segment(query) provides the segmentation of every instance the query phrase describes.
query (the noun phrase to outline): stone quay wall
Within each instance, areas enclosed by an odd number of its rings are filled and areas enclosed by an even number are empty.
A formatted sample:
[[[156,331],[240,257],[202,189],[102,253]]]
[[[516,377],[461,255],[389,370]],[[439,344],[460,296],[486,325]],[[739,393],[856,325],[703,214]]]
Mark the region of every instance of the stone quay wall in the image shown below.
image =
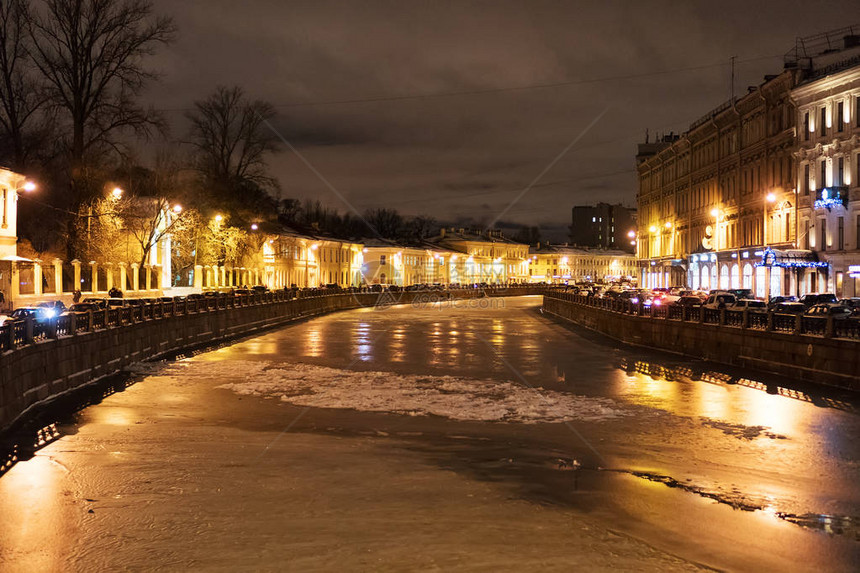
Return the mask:
[[[389,305],[432,303],[439,300],[544,294],[545,288],[525,286],[470,289],[381,293],[359,292],[296,297],[295,293],[281,292],[247,295],[223,295],[194,300],[165,302],[67,315],[48,323],[39,324],[30,319],[0,326],[0,432],[6,430],[35,406],[77,389],[99,378],[118,373],[133,363],[170,355],[188,349],[214,344],[280,326],[299,319],[337,311],[365,307],[381,308]]]
[[[544,295],[543,308],[544,312],[602,334],[624,343],[677,353],[718,363],[743,367],[762,372],[773,373],[791,378],[860,392],[860,340],[857,336],[858,321],[835,321],[831,318],[808,317],[716,309],[668,307],[650,309],[627,301],[599,299],[560,292]]]

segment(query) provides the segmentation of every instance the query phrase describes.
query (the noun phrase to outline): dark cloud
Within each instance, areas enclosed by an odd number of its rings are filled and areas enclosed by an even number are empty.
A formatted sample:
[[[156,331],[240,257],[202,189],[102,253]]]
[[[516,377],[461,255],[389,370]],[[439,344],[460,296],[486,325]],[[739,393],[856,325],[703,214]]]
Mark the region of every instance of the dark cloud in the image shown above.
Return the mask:
[[[854,0],[815,3],[781,0],[741,1],[569,2],[526,0],[520,2],[286,1],[157,0],[157,9],[174,16],[180,31],[178,43],[159,55],[155,63],[163,72],[163,82],[149,93],[155,105],[174,110],[175,128],[182,132],[181,111],[219,85],[241,85],[249,95],[278,104],[277,128],[355,207],[382,206],[449,219],[456,217],[494,219],[522,189],[526,188],[596,115],[608,109],[604,117],[505,216],[526,224],[567,225],[571,205],[602,200],[632,204],[635,196],[634,153],[645,131],[679,131],[729,96],[729,58],[737,55],[737,92],[781,68],[781,56],[794,44],[794,38],[842,26],[849,15],[857,13]],[[298,159],[286,153],[272,160],[272,167],[289,195],[316,198],[343,209],[338,200]],[[578,81],[565,86],[424,98],[413,95],[487,90]],[[404,99],[358,103],[330,103],[389,97]]]

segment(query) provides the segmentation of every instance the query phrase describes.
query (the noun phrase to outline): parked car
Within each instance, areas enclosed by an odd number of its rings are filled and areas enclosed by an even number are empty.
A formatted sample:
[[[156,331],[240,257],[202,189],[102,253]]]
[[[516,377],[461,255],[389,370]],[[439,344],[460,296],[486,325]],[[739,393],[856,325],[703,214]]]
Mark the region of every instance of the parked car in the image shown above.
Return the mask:
[[[697,295],[684,295],[679,298],[675,303],[676,305],[686,307],[693,307],[697,308],[702,306],[703,302],[702,298]]]
[[[50,317],[62,315],[67,310],[65,305],[62,301],[56,300],[51,301],[46,301],[40,302],[35,305],[38,308],[42,308],[46,309],[45,313]]]
[[[772,296],[768,301],[767,305],[769,310],[776,306],[777,304],[785,302],[797,302],[797,297],[793,295],[782,295],[780,296]]]
[[[747,309],[752,311],[756,311],[763,312],[767,310],[767,304],[763,301],[755,299],[739,299],[732,307],[733,309],[738,310],[742,310]]]
[[[860,297],[851,297],[853,298],[841,299],[840,303],[852,309],[852,316],[860,317]]]
[[[808,307],[821,303],[837,303],[838,301],[834,293],[809,293],[802,296],[799,301],[801,303]]]
[[[802,314],[806,311],[806,307],[803,303],[797,302],[779,302],[769,309],[772,312],[780,314]]]
[[[12,311],[1,324],[23,320],[29,317],[35,317],[37,324],[45,322],[56,316],[56,311],[53,309],[45,307],[21,307]]]
[[[714,309],[733,307],[737,302],[737,298],[734,294],[724,291],[717,291],[711,293],[708,298],[703,304],[704,307]]]
[[[68,310],[70,312],[77,313],[102,310],[98,305],[91,302],[82,302],[80,303],[76,303],[71,305]]]
[[[90,303],[96,305],[99,309],[103,309],[107,308],[107,299],[101,298],[85,298],[82,302],[86,303]]]
[[[752,289],[746,288],[736,288],[734,289],[728,289],[727,292],[734,294],[738,300],[754,300],[755,296]]]
[[[819,303],[821,304],[816,304],[805,311],[805,316],[815,316],[826,317],[831,316],[838,319],[847,318],[852,315],[852,309],[848,306],[836,303]]]

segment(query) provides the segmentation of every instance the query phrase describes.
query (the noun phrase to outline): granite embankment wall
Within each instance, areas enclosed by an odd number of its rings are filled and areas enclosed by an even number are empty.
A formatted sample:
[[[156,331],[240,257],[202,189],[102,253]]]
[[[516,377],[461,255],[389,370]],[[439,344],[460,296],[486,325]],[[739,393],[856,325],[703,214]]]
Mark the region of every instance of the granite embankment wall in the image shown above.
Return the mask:
[[[31,321],[0,327],[0,432],[7,429],[30,409],[55,397],[81,387],[96,379],[116,373],[133,363],[172,354],[182,350],[212,344],[279,326],[299,319],[341,310],[402,304],[429,303],[442,297],[458,299],[543,294],[543,288],[526,287],[485,290],[466,289],[441,293],[427,292],[337,294],[296,298],[280,293],[246,296],[221,296],[205,300],[154,304],[64,317],[48,325],[38,325]]]
[[[794,380],[801,380],[858,391],[860,387],[860,340],[834,337],[832,323],[821,322],[821,331],[830,333],[818,335],[773,330],[775,317],[749,313],[730,313],[694,308],[673,315],[665,309],[657,313],[645,312],[629,304],[608,305],[601,308],[598,302],[574,295],[550,293],[544,296],[543,308],[545,312],[625,343],[678,353],[715,362],[783,375]],[[801,325],[801,317],[784,317]]]

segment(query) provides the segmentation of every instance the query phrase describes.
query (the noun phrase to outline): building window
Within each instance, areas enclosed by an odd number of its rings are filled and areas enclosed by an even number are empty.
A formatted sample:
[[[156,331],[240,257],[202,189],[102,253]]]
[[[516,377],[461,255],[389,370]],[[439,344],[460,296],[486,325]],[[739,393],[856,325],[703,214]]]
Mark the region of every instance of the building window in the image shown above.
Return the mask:
[[[840,101],[837,105],[837,132],[842,132],[844,123],[844,102]]]
[[[381,265],[385,265],[386,263],[386,255],[380,255],[380,259],[379,264]]]
[[[803,178],[802,187],[804,195],[809,195],[810,166],[808,163],[804,165],[804,174]]]
[[[2,194],[2,199],[3,203],[2,208],[2,225],[4,228],[7,227],[7,199],[8,191],[4,187]]]
[[[803,220],[803,247],[805,250],[809,250],[810,242],[809,232],[810,228],[809,224],[809,220]],[[860,228],[860,216],[858,216],[858,228]]]
[[[822,219],[819,221],[820,233],[820,240],[819,251],[827,251],[827,235],[826,231],[827,223],[826,219]]]
[[[860,249],[860,214],[858,214],[856,218],[855,241],[855,248]]]
[[[844,157],[838,157],[837,160],[837,167],[834,179],[834,186],[842,186],[844,179]]]
[[[838,250],[844,250],[844,217],[840,216],[838,219]]]
[[[804,141],[808,141],[809,137],[810,115],[808,111],[804,113],[803,126],[804,137]]]
[[[823,137],[826,135],[826,107],[821,107],[820,112],[819,135]]]
[[[827,186],[826,181],[826,159],[823,159],[820,163],[820,170],[819,181],[817,187],[819,190]]]

